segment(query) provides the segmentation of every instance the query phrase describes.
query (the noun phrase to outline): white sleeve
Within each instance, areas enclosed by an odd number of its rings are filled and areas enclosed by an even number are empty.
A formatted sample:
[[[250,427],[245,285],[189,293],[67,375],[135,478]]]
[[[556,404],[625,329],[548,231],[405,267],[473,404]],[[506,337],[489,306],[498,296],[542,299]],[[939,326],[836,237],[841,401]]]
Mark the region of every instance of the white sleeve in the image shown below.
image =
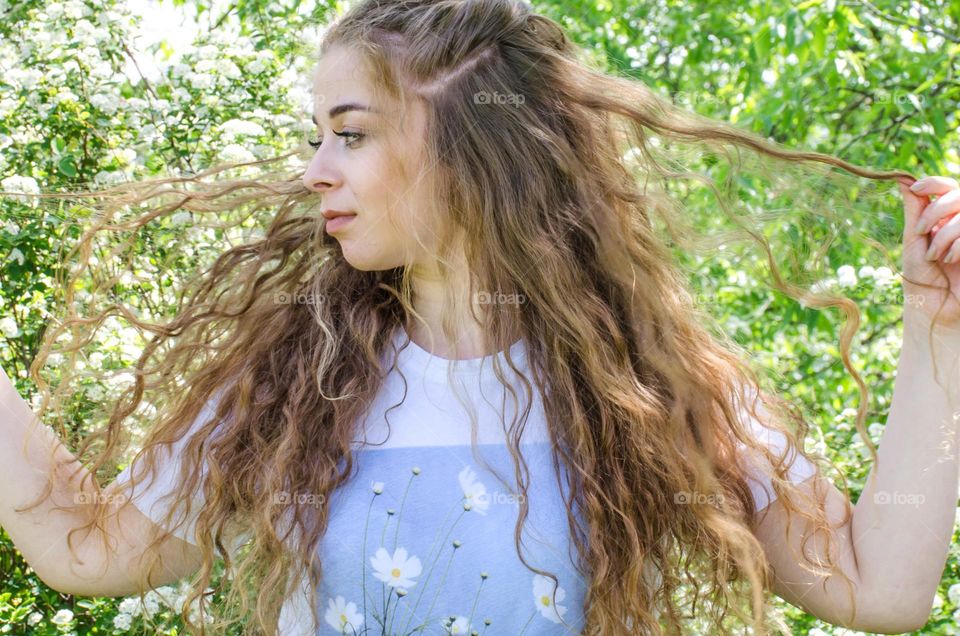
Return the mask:
[[[143,460],[135,461],[117,475],[116,481],[126,484],[131,482],[131,470],[136,466],[137,482],[128,488],[126,494],[134,505],[149,518],[161,526],[165,520],[165,515],[171,502],[178,502],[178,511],[172,519],[173,527],[164,526],[165,530],[192,544],[197,545],[194,535],[196,519],[205,501],[200,487],[190,494],[173,492],[180,471],[186,445],[199,428],[214,418],[217,403],[221,394],[217,392],[203,407],[184,435],[170,445],[159,445],[148,451],[158,453],[154,472],[148,475]],[[201,462],[198,486],[202,484],[207,472],[206,462]],[[184,518],[187,512],[182,502],[189,496],[191,504],[188,518]]]
[[[282,606],[278,622],[278,633],[287,636],[312,636],[317,632],[312,628],[313,618],[311,614],[309,582],[306,578],[301,578],[298,589]],[[326,608],[320,608],[321,614]]]
[[[777,494],[773,491],[771,479],[773,468],[767,459],[738,441],[739,448],[744,459],[748,483],[754,497],[757,513],[777,499]],[[754,437],[766,445],[777,458],[786,446],[787,441],[784,434],[765,426],[735,401],[738,406],[742,421],[749,425]],[[786,460],[789,480],[795,484],[806,480],[817,472],[816,466],[792,448]],[[763,419],[767,413],[758,399],[756,406],[757,414]],[[752,401],[754,393],[748,393],[747,398],[748,402]]]

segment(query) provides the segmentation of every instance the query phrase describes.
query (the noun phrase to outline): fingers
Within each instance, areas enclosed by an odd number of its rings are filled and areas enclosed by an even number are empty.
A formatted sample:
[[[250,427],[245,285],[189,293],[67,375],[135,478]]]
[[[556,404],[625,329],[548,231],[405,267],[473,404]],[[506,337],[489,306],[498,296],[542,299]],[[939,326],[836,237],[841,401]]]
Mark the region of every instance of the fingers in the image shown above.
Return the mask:
[[[917,195],[909,189],[908,184],[899,181],[898,185],[904,202],[904,236],[914,236],[916,233],[916,224],[922,214],[925,207],[930,203],[929,198]]]
[[[925,257],[927,261],[934,261],[939,259],[944,254],[944,263],[954,263],[960,249],[960,216],[955,216],[949,219],[930,241],[930,246]]]
[[[960,189],[950,189],[945,191],[934,203],[926,207],[922,212],[915,227],[916,234],[923,234],[947,216],[960,212]]]
[[[943,176],[930,176],[917,180],[910,188],[915,194],[927,196],[934,195],[941,195],[951,190],[955,190],[960,189],[960,185],[954,178]]]

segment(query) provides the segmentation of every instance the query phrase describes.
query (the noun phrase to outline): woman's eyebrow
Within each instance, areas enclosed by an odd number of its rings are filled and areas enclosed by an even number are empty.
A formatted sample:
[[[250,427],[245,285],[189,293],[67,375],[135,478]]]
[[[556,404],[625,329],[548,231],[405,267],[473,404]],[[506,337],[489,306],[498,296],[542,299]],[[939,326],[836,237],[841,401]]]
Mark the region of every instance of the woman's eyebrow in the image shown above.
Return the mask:
[[[380,112],[370,107],[355,103],[345,103],[332,107],[328,113],[329,120],[349,111],[362,111],[377,114]],[[319,124],[314,113],[311,117],[314,125],[319,125]]]

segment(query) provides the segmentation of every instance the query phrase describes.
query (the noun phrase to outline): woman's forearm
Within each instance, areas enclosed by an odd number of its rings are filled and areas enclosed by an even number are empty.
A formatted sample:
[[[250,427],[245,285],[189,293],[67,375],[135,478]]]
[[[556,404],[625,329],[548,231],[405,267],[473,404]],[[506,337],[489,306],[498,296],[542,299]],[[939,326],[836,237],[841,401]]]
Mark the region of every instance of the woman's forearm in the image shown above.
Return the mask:
[[[81,492],[81,479],[90,473],[85,468],[71,476],[80,464],[63,444],[54,430],[40,423],[30,406],[17,392],[9,377],[0,368],[0,480],[0,524],[29,564],[46,584],[55,588],[70,562],[66,541],[68,531],[81,525],[83,515],[54,509],[55,504],[71,506],[83,501],[93,502],[95,498],[90,479],[86,479]],[[28,512],[14,511],[31,503],[44,491],[51,465],[51,451],[55,448],[57,462],[70,461],[58,473],[52,496]],[[73,545],[77,546],[83,537],[82,531],[73,535]]]
[[[917,313],[904,312],[904,339],[896,376],[892,402],[878,453],[880,463],[872,467],[865,487],[855,507],[852,524],[854,548],[861,575],[874,592],[900,608],[912,608],[920,619],[929,615],[950,547],[958,497],[957,409],[960,404],[960,330],[940,329],[934,333],[931,347],[927,338],[929,319]],[[934,380],[933,357],[937,360],[939,386]]]

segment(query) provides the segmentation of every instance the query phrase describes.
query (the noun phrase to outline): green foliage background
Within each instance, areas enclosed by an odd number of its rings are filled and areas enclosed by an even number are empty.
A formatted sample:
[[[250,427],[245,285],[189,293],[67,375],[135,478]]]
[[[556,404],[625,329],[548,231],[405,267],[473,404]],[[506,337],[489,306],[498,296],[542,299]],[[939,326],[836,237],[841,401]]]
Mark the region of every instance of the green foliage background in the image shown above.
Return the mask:
[[[921,175],[960,173],[957,149],[960,35],[960,2],[807,0],[803,2],[671,0],[652,2],[552,0],[535,2],[535,8],[555,19],[603,65],[641,80],[685,106],[795,147],[834,154],[855,164],[885,169],[902,168]],[[204,30],[178,64],[166,64],[160,82],[128,78],[120,71],[137,47],[131,36],[136,19],[121,1],[0,2],[0,190],[27,189],[60,190],[169,173],[190,175],[225,159],[271,156],[294,149],[310,122],[297,97],[295,84],[306,77],[317,34],[337,6],[281,0],[244,0],[218,5],[180,0],[175,4],[196,10]],[[839,316],[805,308],[754,283],[749,265],[718,251],[715,258],[694,264],[700,300],[776,379],[779,391],[801,405],[814,426],[807,446],[824,453],[844,471],[856,498],[869,469],[869,454],[853,428],[857,389],[838,359]],[[0,199],[0,362],[24,396],[33,397],[34,387],[24,379],[44,332],[55,299],[54,278],[66,244],[77,237],[85,209],[64,204],[55,212],[15,198]],[[180,633],[181,624],[164,601],[139,612],[128,600],[74,598],[44,587],[0,530],[0,633]],[[852,360],[874,392],[868,420],[875,443],[884,428],[899,350],[902,301],[898,281],[858,243],[841,241],[843,249],[830,252],[834,283],[859,302],[864,318]],[[186,271],[259,229],[249,223],[238,233],[194,225],[188,212],[160,222],[111,293],[124,302],[158,315],[173,306],[172,279],[161,273]],[[76,434],[96,423],[95,405],[113,398],[120,386],[108,372],[125,368],[138,354],[143,341],[120,321],[110,321],[83,365],[104,374],[87,385],[73,425]],[[956,634],[960,615],[960,568],[956,537],[925,634]],[[778,600],[795,634],[847,633]],[[892,196],[886,209],[876,209],[876,222],[894,225],[888,246],[897,255],[901,201]],[[164,42],[156,51],[161,61],[175,52]],[[145,627],[146,614],[152,614],[155,626]]]

